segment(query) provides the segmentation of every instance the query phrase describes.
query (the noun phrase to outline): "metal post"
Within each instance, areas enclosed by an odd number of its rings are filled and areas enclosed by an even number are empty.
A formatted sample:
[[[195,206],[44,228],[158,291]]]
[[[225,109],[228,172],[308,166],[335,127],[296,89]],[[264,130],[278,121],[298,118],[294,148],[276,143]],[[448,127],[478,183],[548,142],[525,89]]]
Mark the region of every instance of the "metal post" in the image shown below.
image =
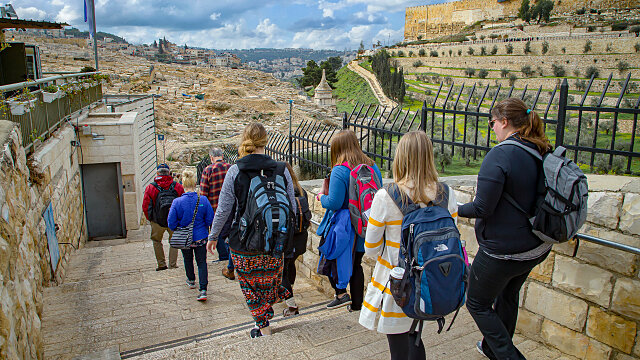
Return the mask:
[[[342,129],[347,129],[348,125],[347,127],[347,114],[346,110],[343,114],[342,123]],[[354,109],[355,111],[355,108]]]
[[[290,99],[289,102],[290,107],[289,110],[289,124],[288,143],[288,161],[292,166],[292,108],[293,100]]]
[[[568,97],[568,83],[566,77],[561,83],[560,90],[557,121],[556,130],[556,134],[555,147],[562,146],[564,142],[564,136],[566,116],[566,109]]]
[[[426,127],[427,121],[426,116],[427,118],[426,109],[426,102],[424,102],[422,107],[421,110],[420,129],[425,132],[426,132]]]

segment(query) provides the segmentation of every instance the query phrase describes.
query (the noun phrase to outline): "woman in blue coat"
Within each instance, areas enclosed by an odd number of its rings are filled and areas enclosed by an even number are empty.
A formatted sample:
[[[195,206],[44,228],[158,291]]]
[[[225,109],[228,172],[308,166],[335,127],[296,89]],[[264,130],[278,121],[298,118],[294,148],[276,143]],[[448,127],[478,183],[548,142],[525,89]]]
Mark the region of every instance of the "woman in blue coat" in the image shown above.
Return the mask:
[[[200,292],[197,298],[198,301],[206,301],[207,297],[206,293],[208,281],[208,275],[206,259],[206,246],[209,229],[213,221],[214,213],[212,208],[207,198],[200,195],[200,199],[198,205],[198,210],[194,221],[193,230],[193,243],[191,249],[181,249],[182,252],[187,280],[187,286],[191,289],[195,288],[195,277],[193,261],[194,255],[198,267],[199,287]],[[185,227],[191,223],[199,195],[195,192],[196,180],[196,176],[194,172],[190,170],[185,170],[182,174],[183,185],[185,192],[182,196],[174,200],[171,206],[168,218],[168,226],[173,232],[178,226]]]
[[[328,188],[324,187],[318,196],[323,208],[328,209],[324,216],[330,216],[339,209],[348,209],[349,199],[350,170],[360,164],[365,164],[371,166],[381,183],[382,177],[381,173],[375,162],[362,152],[356,134],[351,130],[342,130],[335,135],[331,142],[331,159],[332,167]],[[330,282],[336,293],[334,300],[327,305],[328,308],[337,308],[350,304],[350,310],[359,311],[362,306],[364,291],[364,274],[361,264],[364,253],[364,238],[358,236],[356,240],[352,274],[349,282],[350,286],[351,296],[347,293],[346,289],[339,285],[329,276]]]

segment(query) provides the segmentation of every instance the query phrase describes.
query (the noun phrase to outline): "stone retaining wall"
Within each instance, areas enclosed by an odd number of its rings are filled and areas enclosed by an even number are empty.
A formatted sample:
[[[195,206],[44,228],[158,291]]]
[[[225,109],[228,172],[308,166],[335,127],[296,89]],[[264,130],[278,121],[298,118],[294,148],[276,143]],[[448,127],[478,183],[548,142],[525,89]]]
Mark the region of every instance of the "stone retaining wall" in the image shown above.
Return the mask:
[[[524,335],[558,349],[564,353],[582,359],[604,359],[617,360],[640,359],[640,256],[580,240],[576,256],[572,256],[576,244],[572,242],[555,246],[547,259],[532,271],[521,292],[518,330]],[[640,248],[640,179],[633,177],[589,175],[590,196],[588,221],[580,232]],[[312,226],[307,252],[299,260],[297,265],[301,274],[310,278],[320,288],[329,295],[334,294],[326,277],[317,275],[315,271],[319,258],[317,249],[320,239],[315,234],[316,227]],[[476,176],[443,177],[445,182],[455,189],[458,202],[470,202],[475,194]],[[472,220],[460,218],[458,225],[463,238],[467,243],[467,251],[472,258],[478,250]],[[308,190],[315,221],[321,219],[324,211],[315,197],[321,185],[321,180],[304,181],[304,187]],[[363,263],[365,279],[370,279],[375,260],[365,257]]]
[[[80,176],[78,161],[70,142],[76,138],[72,126],[65,125],[37,149],[28,162],[23,148],[20,132],[14,123],[2,120],[0,124],[0,139],[3,149],[0,160],[0,207],[1,211],[0,228],[0,278],[2,282],[0,298],[0,359],[43,359],[43,343],[40,320],[43,309],[43,286],[62,282],[69,257],[76,247],[82,246],[86,240],[82,204]],[[54,222],[60,227],[56,233],[59,244],[60,259],[56,268],[52,270],[43,215],[50,202],[53,207]]]

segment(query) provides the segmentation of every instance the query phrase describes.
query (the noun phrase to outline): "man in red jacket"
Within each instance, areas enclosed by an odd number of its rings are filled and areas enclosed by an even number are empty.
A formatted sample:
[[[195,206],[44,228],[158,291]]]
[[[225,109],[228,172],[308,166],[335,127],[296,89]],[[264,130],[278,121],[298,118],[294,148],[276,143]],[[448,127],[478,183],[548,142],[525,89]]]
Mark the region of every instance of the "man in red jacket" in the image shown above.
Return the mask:
[[[145,217],[150,221],[151,227],[151,235],[150,237],[153,242],[154,251],[158,266],[155,271],[166,270],[167,268],[162,241],[165,231],[169,233],[170,238],[173,232],[167,227],[166,220],[166,215],[159,214],[159,206],[156,201],[161,189],[165,192],[163,196],[168,199],[181,196],[184,192],[182,185],[173,181],[169,167],[165,164],[161,164],[157,166],[157,175],[154,179],[154,182],[148,185],[145,190],[142,207]],[[177,259],[178,251],[174,248],[170,248],[169,255],[169,268],[177,268]],[[173,191],[170,193],[166,192],[173,187]]]

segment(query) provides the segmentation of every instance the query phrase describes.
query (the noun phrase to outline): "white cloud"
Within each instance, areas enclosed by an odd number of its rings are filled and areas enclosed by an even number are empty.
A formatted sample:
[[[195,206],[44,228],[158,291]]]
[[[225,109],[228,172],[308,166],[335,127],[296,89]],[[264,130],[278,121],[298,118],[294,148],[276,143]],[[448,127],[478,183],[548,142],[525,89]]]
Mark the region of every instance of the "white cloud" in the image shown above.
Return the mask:
[[[319,49],[338,49],[350,46],[350,39],[343,29],[333,28],[335,29],[323,30],[315,30],[295,33],[290,47],[295,47]]]
[[[325,17],[334,17],[335,10],[339,10],[343,8],[348,5],[343,1],[339,1],[334,3],[323,0],[318,1],[318,8],[323,11],[322,12],[322,16]]]
[[[15,9],[15,10],[19,17],[19,18],[23,19],[42,20],[46,17],[46,12],[35,7],[29,7],[25,8],[21,7],[19,7]]]
[[[362,40],[366,44],[370,38],[372,29],[372,25],[361,25],[353,27],[348,33],[348,36],[352,43],[356,43],[359,44]]]
[[[214,21],[218,19],[221,15],[221,13],[217,12],[212,13],[209,17],[210,19]]]
[[[404,29],[395,30],[395,29],[384,28],[384,29],[379,30],[377,34],[373,36],[373,42],[380,41],[382,44],[389,45],[397,43],[399,41],[403,40],[404,36]]]
[[[70,24],[78,20],[83,21],[82,15],[79,10],[77,6],[66,5],[57,13],[55,20],[59,22],[65,22]]]

